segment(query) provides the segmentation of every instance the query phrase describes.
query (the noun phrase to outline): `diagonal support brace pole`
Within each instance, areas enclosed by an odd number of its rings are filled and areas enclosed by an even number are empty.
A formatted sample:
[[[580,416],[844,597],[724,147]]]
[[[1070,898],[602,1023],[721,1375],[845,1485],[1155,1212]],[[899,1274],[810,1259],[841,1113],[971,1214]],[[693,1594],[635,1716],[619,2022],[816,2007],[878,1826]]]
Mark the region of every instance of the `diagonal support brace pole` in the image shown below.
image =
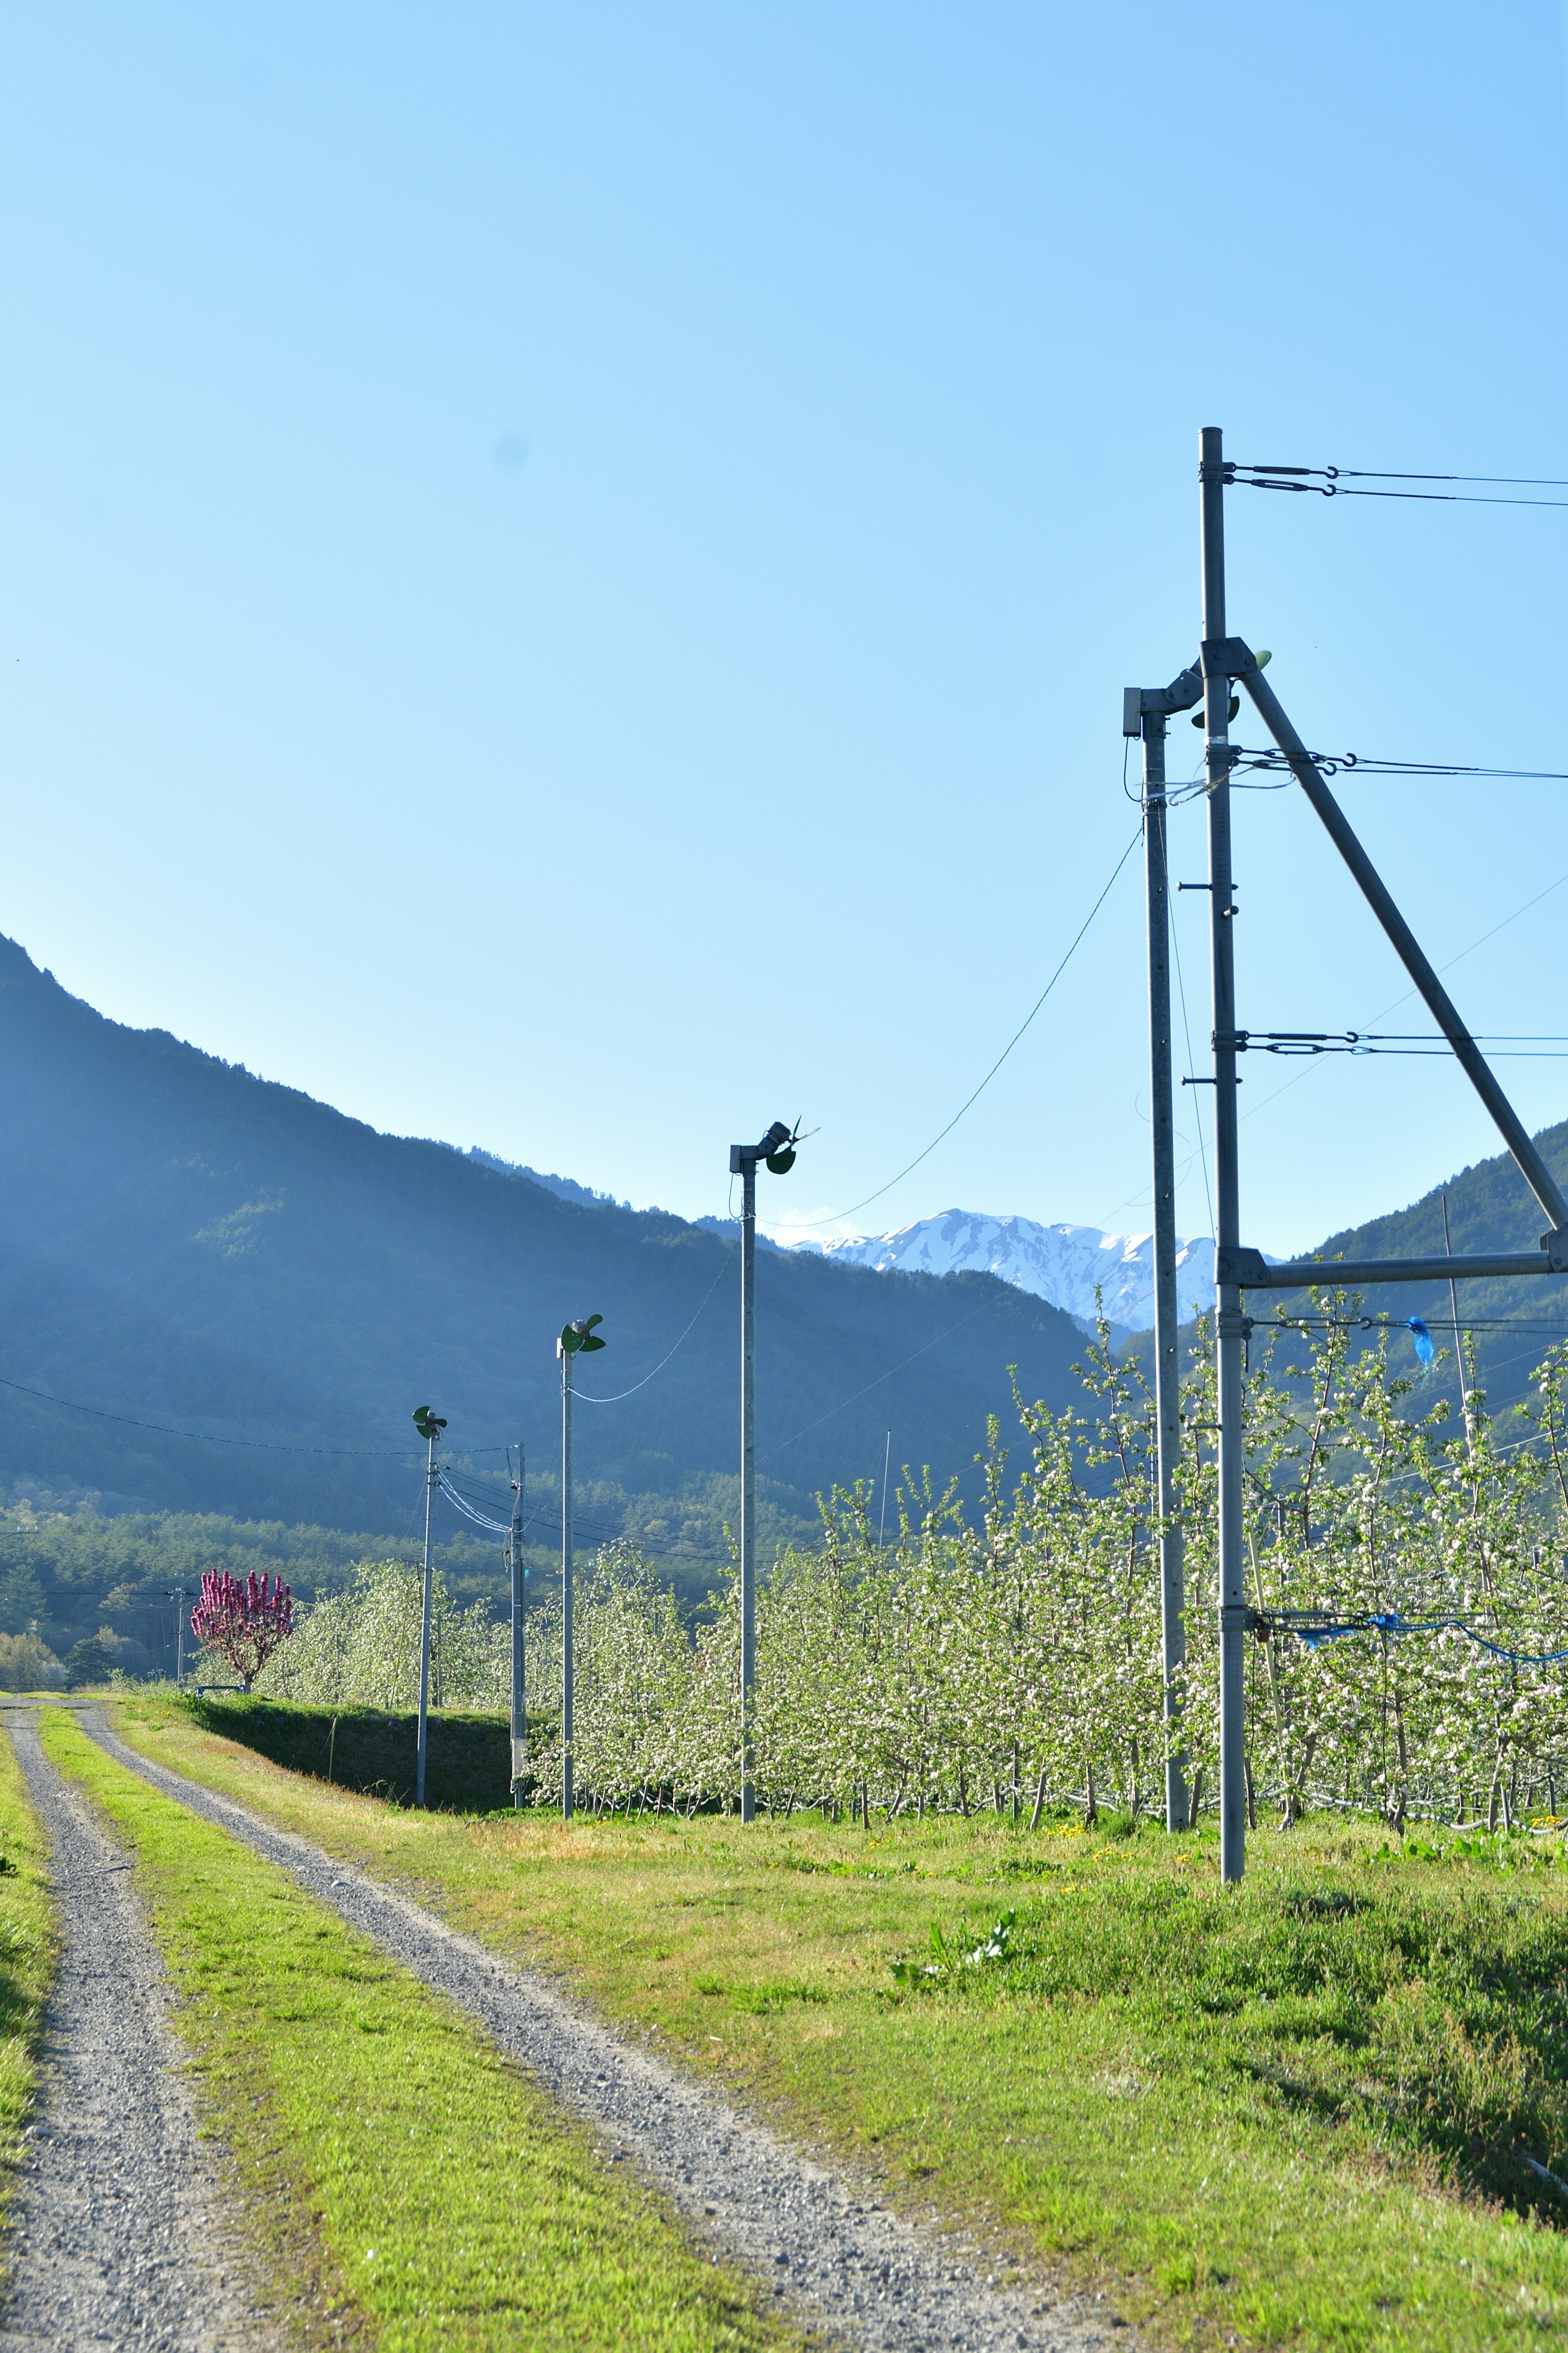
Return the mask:
[[[1568,1268],[1568,1202],[1484,1058],[1326,783],[1246,644],[1236,638],[1205,643],[1202,662],[1205,676],[1226,676],[1244,687],[1373,910],[1426,1006],[1492,1119],[1552,1229],[1542,1241],[1553,1271]]]

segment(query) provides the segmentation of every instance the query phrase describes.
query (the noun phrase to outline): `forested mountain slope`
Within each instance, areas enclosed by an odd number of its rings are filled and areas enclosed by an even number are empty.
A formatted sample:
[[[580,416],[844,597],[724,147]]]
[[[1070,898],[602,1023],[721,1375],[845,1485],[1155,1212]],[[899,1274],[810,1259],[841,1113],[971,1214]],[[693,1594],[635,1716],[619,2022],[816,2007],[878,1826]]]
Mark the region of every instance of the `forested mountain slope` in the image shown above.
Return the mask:
[[[161,1033],[121,1028],[71,997],[13,943],[0,942],[0,1373],[5,1381],[100,1409],[97,1419],[5,1389],[0,1422],[0,1474],[164,1508],[405,1532],[422,1486],[408,1415],[422,1401],[448,1416],[454,1447],[498,1468],[521,1429],[539,1469],[554,1468],[558,1429],[553,1334],[569,1316],[601,1312],[611,1346],[582,1369],[582,1388],[608,1396],[641,1379],[700,1316],[668,1366],[622,1403],[577,1413],[581,1471],[637,1493],[670,1493],[736,1467],[738,1264],[724,1240],[674,1216],[574,1201],[440,1144],[391,1137]],[[896,1460],[966,1472],[992,1409],[1007,1409],[1009,1364],[1027,1393],[1066,1402],[1083,1335],[1061,1312],[987,1275],[889,1280],[872,1271],[767,1251],[757,1268],[759,1469],[805,1510],[815,1488],[879,1472],[889,1427]],[[202,1442],[139,1426],[146,1423],[265,1445]]]

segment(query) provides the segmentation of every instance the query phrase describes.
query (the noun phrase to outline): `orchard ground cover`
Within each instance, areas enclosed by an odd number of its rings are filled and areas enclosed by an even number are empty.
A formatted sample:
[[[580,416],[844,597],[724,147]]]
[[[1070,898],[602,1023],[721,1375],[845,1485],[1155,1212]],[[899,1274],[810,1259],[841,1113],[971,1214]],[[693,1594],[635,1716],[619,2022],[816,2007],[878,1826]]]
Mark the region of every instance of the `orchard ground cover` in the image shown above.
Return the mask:
[[[431,2347],[635,2348],[652,2353],[770,2353],[795,2340],[759,2308],[755,2292],[707,2260],[651,2195],[607,2168],[593,2146],[463,2018],[277,1869],[222,1831],[155,1792],[98,1748],[62,1708],[44,1710],[42,1742],[55,1764],[89,1792],[136,1852],[139,1887],[183,2001],[176,2023],[195,2055],[208,2104],[232,2148],[253,2225],[276,2224],[275,2260],[296,2259],[300,2216],[310,2217],[345,2334],[395,2351]]]
[[[1539,2347],[1568,2342],[1568,2209],[1523,2160],[1568,2172],[1568,1876],[1556,1838],[1434,1832],[1402,1840],[1380,1825],[1321,1815],[1254,1839],[1246,1884],[1222,1891],[1213,1836],[1051,1821],[1034,1833],[994,1814],[836,1826],[810,1814],[741,1826],[731,1819],[462,1817],[412,1813],[290,1774],[202,1730],[175,1704],[128,1698],[117,1720],[133,1746],[420,1896],[500,1954],[562,1972],[594,2006],[732,2088],[795,2137],[873,2167],[908,2206],[976,2222],[1026,2260],[1093,2285],[1158,2341],[1374,2348]]]

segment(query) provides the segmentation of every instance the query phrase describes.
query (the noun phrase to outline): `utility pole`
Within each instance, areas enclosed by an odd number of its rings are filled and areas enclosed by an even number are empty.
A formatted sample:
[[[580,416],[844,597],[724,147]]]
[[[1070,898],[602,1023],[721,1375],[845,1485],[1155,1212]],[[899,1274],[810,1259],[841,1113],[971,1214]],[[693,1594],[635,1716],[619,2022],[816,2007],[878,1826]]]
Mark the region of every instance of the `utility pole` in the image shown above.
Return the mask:
[[[184,1636],[185,1629],[185,1602],[191,1598],[187,1589],[182,1586],[176,1588],[166,1589],[168,1597],[176,1602],[176,1689],[183,1689],[183,1671]]]
[[[511,1788],[514,1808],[521,1808],[527,1761],[524,1626],[525,1591],[525,1567],[523,1544],[525,1457],[521,1438],[510,1526],[509,1554],[511,1618],[510,1741],[511,1757]]]
[[[436,1447],[441,1431],[447,1426],[444,1418],[434,1416],[426,1406],[415,1409],[414,1419],[427,1443],[427,1459],[416,1751],[416,1805],[425,1807],[428,1742],[428,1709],[433,1591],[433,1511],[439,1473],[436,1460]]]
[[[1474,1449],[1470,1408],[1464,1353],[1458,1324],[1456,1282],[1451,1271],[1447,1280],[1454,1334],[1454,1344],[1468,1459],[1473,1458]],[[1447,1195],[1446,1188],[1441,1195],[1445,1257],[1452,1257]]]
[[[573,1398],[572,1367],[575,1355],[603,1348],[606,1345],[594,1331],[604,1319],[598,1314],[566,1324],[557,1339],[557,1354],[561,1362],[562,1423],[562,1481],[561,1485],[563,1641],[562,1694],[563,1819],[569,1821],[574,1815],[574,1699],[573,1493]]]
[[[1177,1744],[1182,1709],[1182,1678],[1185,1657],[1184,1533],[1176,1518],[1175,1481],[1181,1460],[1180,1376],[1177,1354],[1179,1314],[1175,1258],[1174,1158],[1171,1027],[1168,838],[1165,790],[1165,712],[1142,713],[1144,836],[1147,913],[1154,1275],[1154,1350],[1158,1508],[1160,1518],[1163,1702],[1166,1737],[1165,1808],[1168,1831],[1184,1831],[1189,1825],[1185,1758]]]
[[[573,1409],[572,1371],[574,1351],[565,1346],[563,1337],[556,1342],[561,1362],[562,1430],[561,1509],[562,1522],[561,1569],[563,1627],[562,1703],[561,1734],[563,1760],[562,1809],[563,1820],[572,1820],[574,1809],[574,1693],[573,1509],[572,1477]]]
[[[1207,782],[1216,1198],[1216,1272],[1229,1273],[1239,1240],[1237,1034],[1234,950],[1235,890],[1232,868],[1228,733],[1232,691],[1226,652],[1223,437],[1219,428],[1208,427],[1199,437],[1205,759]],[[1219,1431],[1219,1534],[1221,1873],[1224,1882],[1240,1881],[1245,1866],[1245,1662],[1243,1353],[1245,1331],[1241,1290],[1235,1279],[1217,1281],[1217,1377]]]
[[[1177,1340],[1179,1315],[1175,1258],[1174,1164],[1170,976],[1170,923],[1165,747],[1167,715],[1190,709],[1204,694],[1201,669],[1195,664],[1163,689],[1123,691],[1123,735],[1142,740],[1147,922],[1154,1281],[1154,1352],[1157,1458],[1156,1503],[1160,1521],[1163,1701],[1166,1738],[1165,1790],[1167,1830],[1174,1832],[1191,1826],[1184,1757],[1178,1746],[1185,1648],[1184,1534],[1175,1512],[1175,1486],[1181,1461],[1180,1387]]]
[[[740,1813],[742,1823],[754,1820],[752,1736],[755,1599],[754,1399],[754,1293],[756,1172],[759,1160],[764,1160],[773,1174],[786,1174],[795,1162],[794,1137],[783,1123],[775,1122],[756,1145],[730,1147],[730,1174],[742,1176],[741,1230],[741,1462],[740,1551],[742,1619],[740,1715],[741,1753]]]

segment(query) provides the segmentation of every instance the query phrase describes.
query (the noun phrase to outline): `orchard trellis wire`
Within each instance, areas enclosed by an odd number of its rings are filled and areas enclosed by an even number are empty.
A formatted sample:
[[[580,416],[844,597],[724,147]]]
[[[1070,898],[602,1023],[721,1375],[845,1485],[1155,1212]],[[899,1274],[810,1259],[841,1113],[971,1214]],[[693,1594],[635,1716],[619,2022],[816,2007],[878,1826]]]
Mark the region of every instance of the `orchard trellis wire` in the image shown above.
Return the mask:
[[[1190,1819],[1180,1732],[1186,1621],[1181,1523],[1174,1505],[1179,1436],[1175,1351],[1173,1120],[1170,1053],[1169,930],[1164,741],[1168,717],[1202,702],[1208,825],[1213,1070],[1215,1162],[1216,1366],[1220,1667],[1221,1873],[1227,1882],[1243,1876],[1247,1804],[1245,1636],[1268,1628],[1246,1594],[1244,1352],[1251,1323],[1243,1311],[1244,1293],[1319,1286],[1560,1274],[1568,1271],[1568,1203],[1329,788],[1334,763],[1313,758],[1262,675],[1269,656],[1228,635],[1224,539],[1224,496],[1227,486],[1451,501],[1563,506],[1567,501],[1490,498],[1477,491],[1363,487],[1372,484],[1481,482],[1483,478],[1358,473],[1333,468],[1239,465],[1224,458],[1221,429],[1209,427],[1199,437],[1203,632],[1199,659],[1164,689],[1125,691],[1122,734],[1143,740],[1155,1242],[1155,1365],[1168,1826],[1183,1829]],[[1480,1097],[1549,1223],[1538,1251],[1334,1264],[1307,1262],[1272,1266],[1240,1240],[1237,1058],[1255,1041],[1237,1022],[1230,798],[1237,761],[1271,765],[1279,759],[1301,786],[1463,1070]],[[1228,739],[1240,707],[1237,685],[1245,689],[1278,748],[1274,754],[1243,754]],[[1277,1033],[1263,1042],[1306,1050],[1363,1041]],[[1384,1638],[1419,1630],[1391,1620],[1379,1630]],[[1567,486],[1492,481],[1486,490]],[[1325,1633],[1364,1630],[1324,1621]],[[1310,1631],[1310,1609],[1294,1630]]]

